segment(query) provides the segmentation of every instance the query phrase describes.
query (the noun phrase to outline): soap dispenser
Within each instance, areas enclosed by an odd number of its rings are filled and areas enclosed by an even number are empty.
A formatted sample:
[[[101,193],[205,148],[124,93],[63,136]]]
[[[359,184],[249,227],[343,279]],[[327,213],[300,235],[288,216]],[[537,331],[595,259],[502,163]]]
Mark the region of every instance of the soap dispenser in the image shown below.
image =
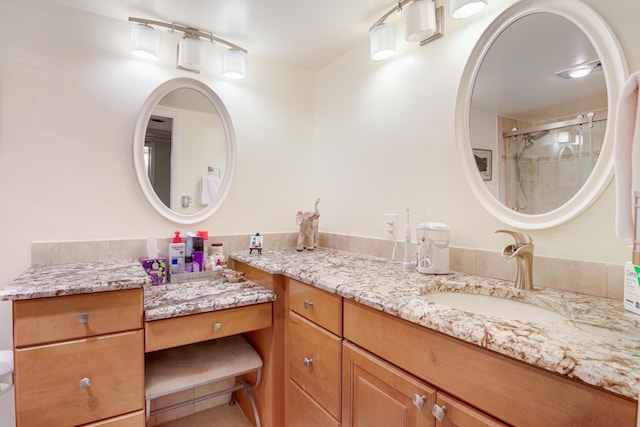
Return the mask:
[[[170,274],[183,274],[185,271],[185,243],[182,242],[179,231],[176,231],[172,242],[169,246],[170,270]]]

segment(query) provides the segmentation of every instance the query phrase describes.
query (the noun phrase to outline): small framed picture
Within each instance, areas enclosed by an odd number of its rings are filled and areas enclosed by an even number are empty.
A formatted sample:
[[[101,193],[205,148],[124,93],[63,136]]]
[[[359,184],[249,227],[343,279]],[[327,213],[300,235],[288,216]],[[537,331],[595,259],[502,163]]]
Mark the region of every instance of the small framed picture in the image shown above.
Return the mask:
[[[492,150],[482,149],[477,149],[473,148],[473,153],[476,164],[480,174],[483,180],[488,181],[492,180]]]
[[[249,251],[250,249],[250,255],[255,249],[260,255],[262,254],[263,244],[263,236],[262,236],[258,233],[255,234],[255,235],[251,237],[250,246]]]

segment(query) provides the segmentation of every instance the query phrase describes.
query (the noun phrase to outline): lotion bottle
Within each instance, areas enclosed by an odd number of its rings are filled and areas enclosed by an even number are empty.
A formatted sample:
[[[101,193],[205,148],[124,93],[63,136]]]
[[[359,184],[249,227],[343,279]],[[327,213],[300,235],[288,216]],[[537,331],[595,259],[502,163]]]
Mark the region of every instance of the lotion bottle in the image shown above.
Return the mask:
[[[185,272],[185,243],[182,242],[179,231],[176,231],[174,236],[173,241],[169,246],[170,270],[170,274],[181,274]]]

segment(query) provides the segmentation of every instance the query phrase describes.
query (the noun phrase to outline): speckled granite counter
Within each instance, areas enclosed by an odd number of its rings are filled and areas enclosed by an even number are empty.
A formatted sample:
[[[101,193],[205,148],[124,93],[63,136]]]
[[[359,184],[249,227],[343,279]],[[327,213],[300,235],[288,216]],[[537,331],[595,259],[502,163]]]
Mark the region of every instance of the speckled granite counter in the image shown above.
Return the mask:
[[[138,261],[132,260],[119,260],[117,261],[102,261],[98,262],[35,266],[28,269],[5,287],[0,287],[0,300],[18,300],[70,295],[140,288],[150,283],[150,279]]]
[[[20,300],[82,294],[140,288],[144,288],[144,300],[145,320],[155,320],[273,301],[275,300],[275,293],[250,281],[245,280],[235,283],[226,282],[221,278],[209,280],[152,286],[148,276],[138,261],[132,260],[122,260],[54,265],[47,265],[31,267],[5,287],[0,287],[0,300]]]
[[[540,289],[525,291],[514,289],[512,282],[456,273],[438,276],[420,274],[414,271],[406,271],[398,264],[371,262],[366,256],[326,249],[304,252],[288,249],[284,250],[264,250],[262,255],[239,252],[231,254],[231,258],[272,274],[281,274],[389,314],[568,377],[632,398],[637,400],[640,363],[636,349],[640,344],[640,317],[623,309],[622,302],[608,299],[551,289]],[[557,322],[527,322],[474,314],[429,302],[425,294],[439,291],[453,291],[475,293],[505,297],[532,303],[564,315],[569,319]]]
[[[261,303],[275,301],[275,293],[261,286],[246,280],[235,283],[226,282],[221,278],[212,280],[189,282],[177,284],[160,285],[145,287],[144,299],[145,315],[145,320],[149,321],[198,313],[225,309]]]

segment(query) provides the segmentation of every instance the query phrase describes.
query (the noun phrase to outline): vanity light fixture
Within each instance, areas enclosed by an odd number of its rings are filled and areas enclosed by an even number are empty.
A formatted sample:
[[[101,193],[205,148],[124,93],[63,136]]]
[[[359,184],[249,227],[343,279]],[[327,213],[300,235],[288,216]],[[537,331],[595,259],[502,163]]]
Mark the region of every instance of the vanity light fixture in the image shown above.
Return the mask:
[[[470,16],[474,14],[479,12],[483,7],[487,5],[488,0],[449,0],[449,10],[450,16],[454,19],[462,19]]]
[[[203,67],[205,57],[204,46],[202,42],[199,38],[194,38],[189,35],[185,35],[179,42],[178,47],[178,51],[177,68],[199,73]]]
[[[222,75],[225,77],[235,79],[242,79],[246,77],[246,53],[237,49],[229,49],[222,54]]]
[[[563,70],[556,72],[555,74],[560,77],[567,79],[576,79],[584,77],[594,72],[598,71],[602,71],[602,64],[599,58],[591,61],[567,68]]]
[[[132,25],[130,35],[130,50],[132,54],[148,59],[158,59],[160,46],[160,34],[155,29],[148,25],[141,23],[141,24]]]
[[[372,60],[383,60],[391,56],[395,53],[395,28],[392,26],[387,24],[381,23],[370,29],[370,56]]]
[[[177,32],[183,34],[178,45],[177,68],[199,73],[203,68],[205,60],[205,51],[203,42],[218,43],[226,46],[231,49],[224,52],[222,60],[224,68],[224,62],[230,62],[227,57],[228,52],[238,52],[237,57],[242,56],[242,60],[236,59],[236,70],[235,79],[241,73],[246,75],[246,58],[247,50],[233,43],[213,35],[212,33],[178,24],[139,18],[129,17],[129,21],[133,23],[131,34],[131,52],[140,55],[157,58],[159,54],[159,44],[160,34],[152,27],[163,27],[172,32]],[[223,77],[234,77],[224,72]]]
[[[427,38],[434,34],[436,30],[436,26],[435,3],[431,0],[420,0],[412,2],[404,9],[405,39],[410,42],[417,42]]]
[[[395,28],[391,25],[385,22],[390,16],[397,12],[403,12],[404,16],[405,34],[405,40],[412,42],[418,42],[422,45],[443,36],[443,6],[436,8],[435,4],[433,0],[400,0],[393,8],[388,11],[370,27],[369,31],[370,37],[370,56],[372,60],[382,60],[391,56],[395,51]]]

